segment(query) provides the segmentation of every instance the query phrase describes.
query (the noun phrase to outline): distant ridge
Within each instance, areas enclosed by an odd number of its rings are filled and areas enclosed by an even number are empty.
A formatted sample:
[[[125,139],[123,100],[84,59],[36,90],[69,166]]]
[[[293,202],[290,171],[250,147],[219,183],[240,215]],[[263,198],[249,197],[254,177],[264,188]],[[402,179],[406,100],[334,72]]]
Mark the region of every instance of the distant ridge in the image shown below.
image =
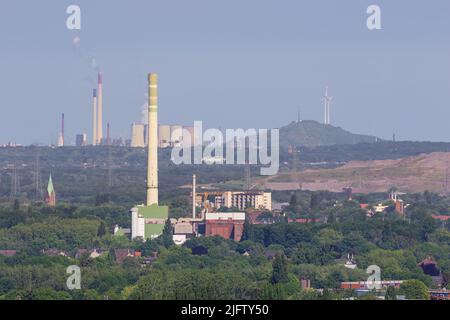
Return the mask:
[[[290,145],[310,147],[343,144],[372,143],[381,140],[376,137],[367,135],[355,134],[352,133],[335,126],[322,124],[313,120],[305,120],[300,122],[292,122],[288,125],[280,128],[280,139],[281,147],[286,147]]]

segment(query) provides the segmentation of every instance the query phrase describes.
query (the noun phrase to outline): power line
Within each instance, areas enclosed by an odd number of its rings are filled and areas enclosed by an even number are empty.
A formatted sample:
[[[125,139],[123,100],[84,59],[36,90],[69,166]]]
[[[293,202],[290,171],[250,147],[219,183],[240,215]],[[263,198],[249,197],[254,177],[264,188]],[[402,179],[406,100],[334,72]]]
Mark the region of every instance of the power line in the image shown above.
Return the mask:
[[[250,165],[247,160],[245,167],[245,180],[246,184],[245,187],[247,191],[251,189],[251,176]]]
[[[34,176],[35,196],[35,202],[41,201],[43,198],[43,193],[41,180],[40,171],[40,156],[39,147],[36,146],[35,160],[34,169]]]
[[[12,199],[16,198],[16,197],[18,193],[18,182],[17,169],[16,158],[16,154],[13,155],[14,159],[13,162],[13,166],[11,176],[11,183],[10,198]]]
[[[293,165],[294,175],[296,182],[298,182],[299,188],[301,191],[302,187],[302,183],[300,178],[299,169],[299,164],[298,151],[296,145],[292,146],[293,161]]]
[[[108,146],[108,179],[107,184],[109,189],[111,189],[113,186],[112,169],[112,146]]]

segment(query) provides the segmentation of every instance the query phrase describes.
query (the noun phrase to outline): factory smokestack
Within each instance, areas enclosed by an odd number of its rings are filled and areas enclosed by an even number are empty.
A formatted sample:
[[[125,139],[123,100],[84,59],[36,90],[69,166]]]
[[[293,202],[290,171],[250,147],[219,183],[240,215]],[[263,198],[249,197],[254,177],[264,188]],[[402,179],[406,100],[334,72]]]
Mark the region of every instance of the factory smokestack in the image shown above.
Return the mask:
[[[102,122],[103,102],[102,77],[102,73],[98,72],[98,105],[97,126],[97,144],[101,144],[102,142],[103,136],[103,132],[102,128],[103,124]]]
[[[165,224],[169,216],[167,206],[159,206],[158,201],[158,151],[157,147],[158,139],[158,123],[157,116],[158,106],[157,87],[157,74],[151,72],[148,76],[148,128],[147,132],[148,148],[147,176],[146,191],[146,205],[138,205],[131,209],[132,222],[131,225],[131,235],[132,239],[140,237],[145,241],[148,239],[153,239],[163,234]],[[151,228],[147,228],[148,223],[152,225]]]
[[[58,140],[57,146],[59,147],[63,147],[64,145],[64,113],[62,113],[61,122],[61,129]]]
[[[157,146],[158,140],[157,136],[158,124],[157,115],[158,107],[157,84],[157,73],[150,73],[148,76],[148,127],[147,131],[148,151],[147,184],[147,198],[146,205],[149,206],[154,204],[158,205],[158,161]]]
[[[107,122],[107,132],[106,145],[110,145],[111,144],[110,133],[110,124],[111,123]]]
[[[194,173],[193,177],[193,181],[192,186],[193,184],[192,195],[192,203],[193,201],[192,210],[192,218],[195,219],[196,217],[196,176]]]
[[[64,117],[64,113],[62,113],[61,126],[61,134],[63,143],[64,145],[64,137],[65,139],[64,131],[65,121]]]
[[[97,93],[96,89],[93,89],[93,126],[92,133],[93,131],[92,142],[92,143],[94,147],[97,143]]]

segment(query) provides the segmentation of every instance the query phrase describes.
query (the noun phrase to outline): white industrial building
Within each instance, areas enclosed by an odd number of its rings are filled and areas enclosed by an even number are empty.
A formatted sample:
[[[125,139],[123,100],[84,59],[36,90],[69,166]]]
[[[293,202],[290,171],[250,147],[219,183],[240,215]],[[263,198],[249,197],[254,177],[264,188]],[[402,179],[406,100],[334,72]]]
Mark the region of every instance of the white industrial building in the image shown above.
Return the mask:
[[[250,208],[272,211],[272,201],[270,192],[258,191],[204,191],[196,194],[196,205],[205,208],[210,212],[221,207],[234,208],[241,210],[243,210]]]
[[[240,221],[245,221],[245,212],[209,212],[205,214],[205,220],[208,221],[212,220],[219,221],[227,221],[231,220]]]
[[[177,147],[191,147],[195,145],[194,126],[169,125],[159,125],[157,133],[158,137],[158,148]],[[131,147],[145,147],[148,143],[146,137],[147,125],[140,123],[133,123],[131,127]]]

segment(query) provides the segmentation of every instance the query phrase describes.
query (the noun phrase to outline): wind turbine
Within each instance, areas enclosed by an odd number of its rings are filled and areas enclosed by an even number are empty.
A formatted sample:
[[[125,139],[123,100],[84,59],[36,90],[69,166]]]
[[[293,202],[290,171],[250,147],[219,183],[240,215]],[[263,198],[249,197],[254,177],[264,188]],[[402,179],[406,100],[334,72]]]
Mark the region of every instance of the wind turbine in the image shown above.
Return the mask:
[[[324,124],[331,124],[330,115],[330,106],[333,99],[333,97],[329,96],[328,93],[328,87],[327,85],[325,95],[322,99],[322,100],[324,103]]]

